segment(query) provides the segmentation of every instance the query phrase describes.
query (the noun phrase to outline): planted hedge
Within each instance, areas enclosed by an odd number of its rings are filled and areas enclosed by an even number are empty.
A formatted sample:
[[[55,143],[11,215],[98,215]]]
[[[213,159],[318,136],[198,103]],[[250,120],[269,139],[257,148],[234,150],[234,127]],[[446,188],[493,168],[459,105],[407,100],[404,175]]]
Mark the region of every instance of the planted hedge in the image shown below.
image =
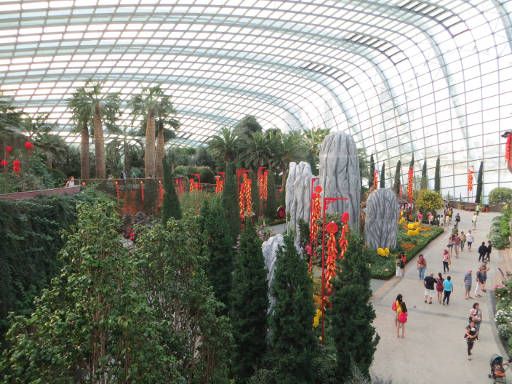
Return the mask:
[[[29,314],[33,309],[33,300],[49,282],[59,268],[56,256],[63,244],[61,232],[76,222],[76,202],[84,198],[83,194],[75,196],[41,197],[36,199],[17,201],[0,201],[0,339],[1,344],[7,325],[7,316],[10,311],[19,314]]]

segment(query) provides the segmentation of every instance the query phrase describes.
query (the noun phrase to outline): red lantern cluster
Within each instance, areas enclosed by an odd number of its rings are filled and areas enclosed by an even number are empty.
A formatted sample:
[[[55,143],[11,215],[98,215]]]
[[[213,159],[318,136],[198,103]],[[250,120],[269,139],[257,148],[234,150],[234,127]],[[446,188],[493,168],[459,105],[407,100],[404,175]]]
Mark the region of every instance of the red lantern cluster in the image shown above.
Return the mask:
[[[265,168],[263,167],[259,167],[257,177],[258,187],[258,191],[259,197],[261,201],[267,201],[268,197],[268,171],[263,169]]]
[[[309,263],[309,273],[312,269],[313,260],[315,256],[315,250],[318,237],[318,233],[319,227],[318,220],[320,219],[321,211],[321,206],[320,202],[322,190],[322,186],[316,186],[313,195],[312,193],[311,206],[310,231],[310,243],[312,247],[312,252]]]
[[[468,192],[471,192],[473,189],[473,181],[474,171],[473,167],[472,167],[468,168],[467,184],[467,188]]]
[[[505,159],[507,163],[507,165],[511,166],[512,164],[512,133],[510,133],[509,135],[508,133],[505,149]]]
[[[239,197],[240,219],[243,221],[245,218],[245,216],[250,216],[252,213],[252,180],[249,178],[247,173],[243,173],[242,183],[239,190]]]
[[[27,140],[24,144],[25,149],[28,151],[32,150],[34,148],[34,144],[32,142],[28,141]]]
[[[12,162],[12,166],[13,172],[17,174],[21,172],[21,161],[17,159]]]
[[[414,176],[414,172],[413,167],[411,167],[409,168],[408,177],[408,182],[407,191],[409,203],[413,201],[413,190]]]
[[[216,177],[215,175],[215,182],[216,180],[215,187],[215,193],[219,194],[220,193],[223,191],[224,187],[224,180],[220,177],[222,176],[217,175]]]

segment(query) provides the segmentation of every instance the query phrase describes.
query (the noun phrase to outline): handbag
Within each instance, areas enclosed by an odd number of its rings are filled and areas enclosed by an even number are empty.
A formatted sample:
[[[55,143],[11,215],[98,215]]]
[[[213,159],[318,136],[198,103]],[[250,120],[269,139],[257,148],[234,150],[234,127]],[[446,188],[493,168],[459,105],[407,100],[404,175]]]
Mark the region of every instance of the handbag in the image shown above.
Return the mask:
[[[407,321],[407,312],[401,312],[398,316],[398,321],[401,323],[406,323]]]

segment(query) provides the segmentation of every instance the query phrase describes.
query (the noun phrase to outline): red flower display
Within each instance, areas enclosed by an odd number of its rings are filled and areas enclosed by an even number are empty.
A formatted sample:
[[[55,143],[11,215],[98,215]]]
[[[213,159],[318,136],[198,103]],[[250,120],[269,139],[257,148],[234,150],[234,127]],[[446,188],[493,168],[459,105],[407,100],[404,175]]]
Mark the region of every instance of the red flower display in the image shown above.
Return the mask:
[[[21,172],[21,161],[17,159],[12,162],[12,164],[13,172],[17,174]]]
[[[34,144],[32,142],[28,141],[27,140],[24,144],[25,149],[28,151],[32,150],[34,148]]]

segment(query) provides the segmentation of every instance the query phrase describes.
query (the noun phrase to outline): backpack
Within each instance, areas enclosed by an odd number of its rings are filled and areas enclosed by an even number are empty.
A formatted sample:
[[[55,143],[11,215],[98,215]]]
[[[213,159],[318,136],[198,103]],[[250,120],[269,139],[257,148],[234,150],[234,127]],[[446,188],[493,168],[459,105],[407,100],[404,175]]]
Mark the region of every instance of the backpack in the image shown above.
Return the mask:
[[[393,301],[392,305],[391,309],[392,307],[392,310],[396,312],[397,308],[396,304],[396,300],[394,301]]]

